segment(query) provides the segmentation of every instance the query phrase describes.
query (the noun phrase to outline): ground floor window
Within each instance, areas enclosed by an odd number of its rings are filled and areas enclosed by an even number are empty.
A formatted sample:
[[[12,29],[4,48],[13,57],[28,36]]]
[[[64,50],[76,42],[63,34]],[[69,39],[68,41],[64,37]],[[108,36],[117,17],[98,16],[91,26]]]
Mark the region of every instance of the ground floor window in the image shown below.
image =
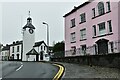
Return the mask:
[[[86,52],[86,45],[81,45],[82,52],[85,56]]]
[[[114,52],[114,43],[112,42],[110,42],[110,48],[111,52]]]

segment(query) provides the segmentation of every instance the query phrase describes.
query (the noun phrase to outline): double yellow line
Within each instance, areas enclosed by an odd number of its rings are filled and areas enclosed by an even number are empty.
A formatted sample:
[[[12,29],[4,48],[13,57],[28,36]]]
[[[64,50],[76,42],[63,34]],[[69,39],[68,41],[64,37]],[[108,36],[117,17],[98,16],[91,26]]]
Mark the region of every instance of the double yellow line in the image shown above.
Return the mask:
[[[61,77],[64,71],[64,67],[60,65],[56,64],[54,64],[54,65],[59,67],[59,71],[58,72],[53,79],[54,80],[59,80]]]

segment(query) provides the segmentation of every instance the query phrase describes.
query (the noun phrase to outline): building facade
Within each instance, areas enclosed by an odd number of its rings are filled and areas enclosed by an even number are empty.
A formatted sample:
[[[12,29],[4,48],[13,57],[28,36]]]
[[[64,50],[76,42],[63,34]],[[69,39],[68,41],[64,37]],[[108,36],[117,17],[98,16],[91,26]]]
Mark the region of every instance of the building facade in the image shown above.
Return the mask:
[[[119,0],[115,2],[114,0],[92,0],[87,2],[86,2],[77,7],[74,7],[74,9],[66,14],[64,15],[65,21],[65,56],[71,56],[88,55],[105,54],[112,53],[116,53],[120,52],[120,38],[119,34],[120,28],[120,14],[119,16],[120,10],[120,4]]]
[[[17,42],[12,42],[14,43],[10,44],[10,55],[9,59],[11,60],[15,60],[20,61],[22,60],[23,48],[23,41],[15,41]]]
[[[43,60],[48,61],[49,61],[50,56],[49,55],[47,52],[47,46],[44,41],[38,41],[40,42],[36,42],[34,46],[34,49],[38,52],[39,56],[39,61]]]
[[[6,61],[9,60],[10,52],[10,47],[7,43],[7,45],[2,47],[1,55],[1,59],[2,61]]]

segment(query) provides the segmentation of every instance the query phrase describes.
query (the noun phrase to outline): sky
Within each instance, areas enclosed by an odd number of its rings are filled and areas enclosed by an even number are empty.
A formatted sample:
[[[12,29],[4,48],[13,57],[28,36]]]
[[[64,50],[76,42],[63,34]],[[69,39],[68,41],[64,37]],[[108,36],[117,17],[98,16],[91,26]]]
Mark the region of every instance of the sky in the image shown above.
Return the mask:
[[[32,22],[36,29],[35,30],[35,41],[40,41],[44,40],[46,43],[46,31],[47,29],[46,25],[43,25],[42,22],[44,22],[48,23],[50,32],[49,30],[50,41],[49,42],[51,46],[55,40],[55,42],[56,42],[65,40],[64,39],[64,20],[63,16],[74,8],[74,6],[77,6],[86,1],[88,0],[68,0],[64,1],[64,0],[59,1],[53,0],[49,0],[49,3],[48,0],[39,0],[41,1],[35,0],[24,0],[24,3],[23,0],[19,1],[21,0],[14,1],[16,0],[9,0],[9,3],[8,0],[4,0],[4,1],[1,0],[0,5],[0,38],[0,42],[3,44],[9,44],[13,42],[13,41],[22,40],[22,28],[26,23],[28,15],[28,12],[30,9],[31,13]]]

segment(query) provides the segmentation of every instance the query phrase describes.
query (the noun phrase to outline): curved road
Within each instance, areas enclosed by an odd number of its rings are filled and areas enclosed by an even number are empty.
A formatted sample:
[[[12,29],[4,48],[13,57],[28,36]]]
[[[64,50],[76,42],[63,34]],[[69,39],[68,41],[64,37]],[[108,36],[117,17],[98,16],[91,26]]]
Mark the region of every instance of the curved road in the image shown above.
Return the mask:
[[[41,78],[45,78],[44,79],[48,78],[49,79],[53,79],[55,75],[56,75],[58,71],[58,67],[53,65],[49,63],[37,62],[22,62],[21,66],[16,69],[15,71],[8,75],[7,74],[2,80],[7,80],[5,79],[4,78],[8,78],[11,80],[13,79],[10,79],[11,78],[23,78],[20,80],[24,80],[24,78],[30,78],[28,79],[32,78],[34,80],[34,78],[39,78],[37,79]]]

